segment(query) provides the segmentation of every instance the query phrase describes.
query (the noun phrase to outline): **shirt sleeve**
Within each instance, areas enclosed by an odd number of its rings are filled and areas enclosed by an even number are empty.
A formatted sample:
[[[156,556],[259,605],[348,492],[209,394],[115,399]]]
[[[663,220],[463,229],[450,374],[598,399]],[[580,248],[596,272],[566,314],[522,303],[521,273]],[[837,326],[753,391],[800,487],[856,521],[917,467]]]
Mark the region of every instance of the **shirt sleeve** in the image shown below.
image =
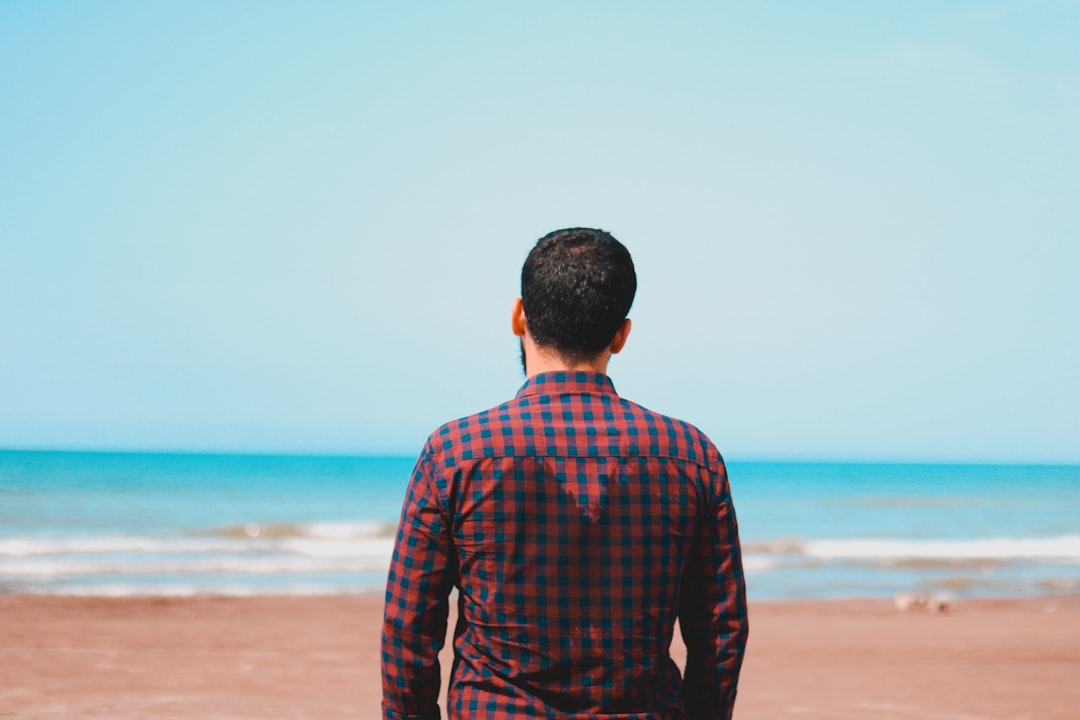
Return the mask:
[[[384,720],[439,720],[440,712],[437,702],[440,689],[441,677],[438,654],[446,639],[449,594],[457,579],[457,563],[448,517],[440,498],[435,479],[436,465],[430,440],[418,459],[410,481],[398,529],[387,582],[381,652]]]
[[[714,719],[727,720],[732,717],[738,680],[748,634],[748,620],[745,589],[737,524],[723,460],[718,457],[706,486],[711,490],[696,548],[685,578],[680,599],[679,618],[681,631],[687,650],[687,662],[684,675],[684,706],[688,720]]]

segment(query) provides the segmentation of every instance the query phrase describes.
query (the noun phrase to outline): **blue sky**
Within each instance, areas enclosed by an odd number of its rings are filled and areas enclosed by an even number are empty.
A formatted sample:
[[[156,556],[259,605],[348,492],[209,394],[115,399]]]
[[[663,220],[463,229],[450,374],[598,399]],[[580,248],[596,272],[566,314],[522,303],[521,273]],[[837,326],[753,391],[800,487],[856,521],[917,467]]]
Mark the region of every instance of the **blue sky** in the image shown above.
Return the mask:
[[[1080,462],[1080,33],[1077,2],[754,3],[259,3],[11,2],[0,12],[0,446],[411,454],[440,422],[498,403],[514,393],[522,380],[508,314],[522,260],[535,238],[557,227],[585,225],[608,228],[631,249],[640,273],[631,342],[609,369],[621,394],[702,426],[729,458],[766,458]]]

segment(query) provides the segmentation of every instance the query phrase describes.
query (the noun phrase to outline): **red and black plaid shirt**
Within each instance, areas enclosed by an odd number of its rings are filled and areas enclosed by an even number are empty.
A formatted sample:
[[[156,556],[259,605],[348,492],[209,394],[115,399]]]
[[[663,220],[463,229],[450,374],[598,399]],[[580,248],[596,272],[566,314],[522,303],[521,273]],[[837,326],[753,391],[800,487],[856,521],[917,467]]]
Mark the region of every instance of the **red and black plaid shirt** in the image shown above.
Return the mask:
[[[714,445],[694,426],[651,412],[618,396],[606,375],[579,373],[546,373],[530,378],[511,402],[446,425],[432,434],[418,460],[407,493],[388,579],[382,649],[384,719],[439,718],[439,651],[446,635],[449,594],[457,587],[459,608],[448,697],[449,717],[499,719],[527,716],[558,718],[610,717],[631,719],[727,718],[731,715],[748,627],[737,527],[723,461]],[[684,678],[668,653],[677,617],[689,652]]]

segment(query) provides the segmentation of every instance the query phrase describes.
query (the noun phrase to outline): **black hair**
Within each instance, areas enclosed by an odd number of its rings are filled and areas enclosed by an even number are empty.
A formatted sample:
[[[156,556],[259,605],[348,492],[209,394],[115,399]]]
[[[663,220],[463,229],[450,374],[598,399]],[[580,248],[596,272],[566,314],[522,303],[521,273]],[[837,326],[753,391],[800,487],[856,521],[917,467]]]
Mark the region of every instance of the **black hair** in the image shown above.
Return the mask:
[[[551,348],[570,361],[577,362],[595,357],[607,347],[630,310],[636,290],[636,276],[630,252],[611,235],[603,230],[587,228],[569,228],[552,232],[539,239],[525,260],[521,276],[521,295],[528,328],[537,344]]]

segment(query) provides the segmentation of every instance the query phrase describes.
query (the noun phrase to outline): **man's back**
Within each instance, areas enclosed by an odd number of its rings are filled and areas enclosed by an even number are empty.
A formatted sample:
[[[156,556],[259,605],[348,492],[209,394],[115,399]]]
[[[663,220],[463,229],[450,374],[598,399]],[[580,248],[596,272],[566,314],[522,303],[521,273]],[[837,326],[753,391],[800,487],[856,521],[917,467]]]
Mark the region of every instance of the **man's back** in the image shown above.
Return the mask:
[[[519,715],[566,716],[601,714],[643,718],[681,718],[729,716],[746,636],[745,594],[736,528],[722,458],[706,437],[690,425],[651,412],[618,397],[605,374],[555,372],[534,375],[511,402],[444,426],[431,436],[416,466],[405,507],[388,585],[384,657],[387,717],[432,714],[438,689],[437,639],[445,629],[445,596],[452,585],[459,588],[459,616],[448,700],[451,717],[500,718]],[[667,652],[677,615],[689,649],[685,682]]]

